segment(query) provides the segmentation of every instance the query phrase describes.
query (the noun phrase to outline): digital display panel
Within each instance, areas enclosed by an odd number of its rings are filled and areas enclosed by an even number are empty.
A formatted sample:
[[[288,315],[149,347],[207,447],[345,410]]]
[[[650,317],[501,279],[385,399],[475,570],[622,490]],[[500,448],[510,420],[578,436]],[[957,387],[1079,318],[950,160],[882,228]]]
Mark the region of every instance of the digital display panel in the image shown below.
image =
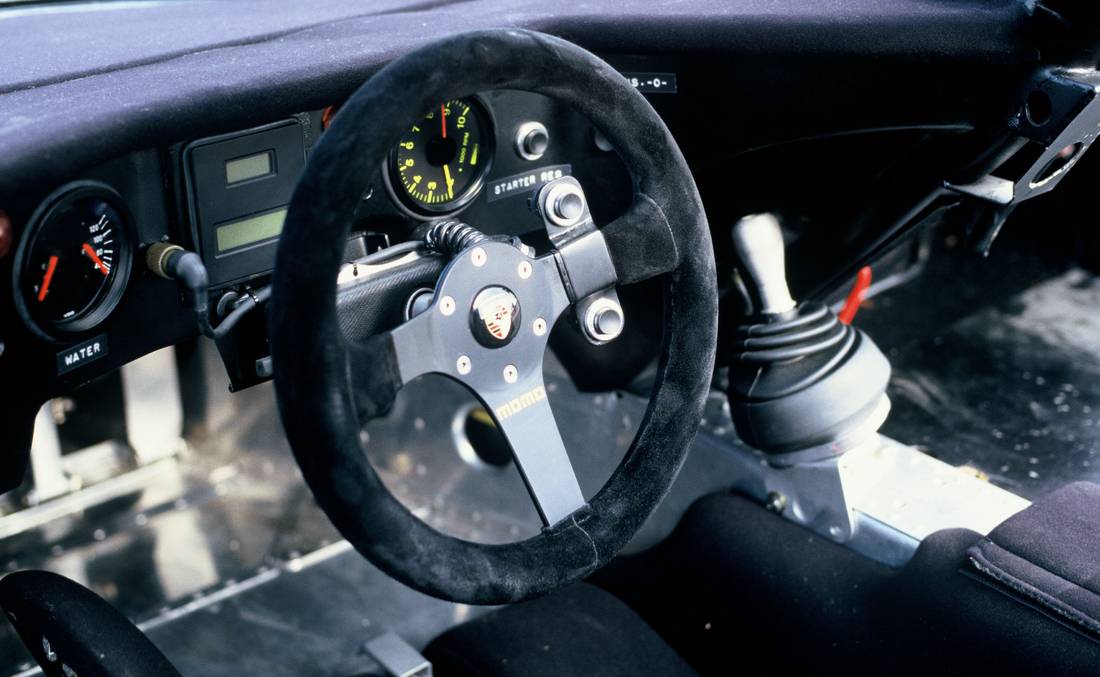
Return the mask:
[[[221,225],[216,228],[216,238],[217,252],[220,253],[277,237],[281,233],[287,212],[286,207],[278,210]]]
[[[273,152],[269,150],[264,152],[234,159],[225,162],[225,170],[226,180],[229,185],[273,174]]]

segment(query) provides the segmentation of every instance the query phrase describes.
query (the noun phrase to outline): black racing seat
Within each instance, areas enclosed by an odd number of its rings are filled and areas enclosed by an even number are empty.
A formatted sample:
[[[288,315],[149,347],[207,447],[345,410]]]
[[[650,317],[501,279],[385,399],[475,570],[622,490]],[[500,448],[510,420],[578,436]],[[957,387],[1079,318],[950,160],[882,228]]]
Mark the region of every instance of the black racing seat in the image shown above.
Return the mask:
[[[639,616],[614,596],[588,583],[577,583],[538,599],[502,608],[451,629],[435,639],[424,652],[439,677],[503,677],[510,674],[531,677],[635,677],[639,675],[684,676],[698,674]]]
[[[178,672],[150,640],[120,612],[93,592],[59,574],[29,570],[12,573],[0,580],[0,606],[47,677],[181,677]]]
[[[426,650],[442,676],[684,674],[690,667],[706,675],[726,675],[768,664],[780,674],[1032,674],[1095,675],[1100,664],[1100,622],[1090,631],[1090,619],[1100,618],[1100,486],[1077,483],[1048,496],[994,530],[987,539],[966,529],[943,530],[926,538],[911,561],[899,570],[891,569],[768,512],[750,500],[730,494],[714,494],[697,501],[668,540],[641,555],[617,559],[590,579],[614,596],[585,583],[532,602],[504,608],[453,629],[437,638]],[[981,567],[1000,567],[999,576],[1017,581],[1010,587],[985,574]],[[1048,579],[1046,600],[1035,595]],[[1086,618],[1072,621],[1074,611]]]
[[[1042,567],[1026,565],[1016,570],[1042,588],[1042,579],[1057,575],[1052,604],[1075,601],[1076,608],[1100,614],[1100,487],[1077,482],[1051,494],[999,526],[986,538],[964,529],[941,530],[925,539],[910,562],[898,570],[890,569],[777,516],[749,500],[730,494],[715,494],[696,501],[670,538],[644,554],[611,562],[593,579],[636,609],[689,663],[703,674],[729,674],[738,666],[775,665],[778,673],[825,674],[1027,674],[1096,675],[1100,664],[1100,633],[1068,619],[1068,613],[1021,594],[980,571],[975,560],[995,542],[1019,555],[1002,554],[1002,560],[1031,560]]]

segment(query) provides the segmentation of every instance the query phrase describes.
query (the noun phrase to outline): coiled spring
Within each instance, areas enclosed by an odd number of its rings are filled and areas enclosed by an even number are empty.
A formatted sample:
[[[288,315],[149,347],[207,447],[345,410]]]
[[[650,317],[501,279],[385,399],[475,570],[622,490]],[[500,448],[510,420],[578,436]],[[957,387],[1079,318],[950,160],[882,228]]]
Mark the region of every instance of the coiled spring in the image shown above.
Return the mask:
[[[449,256],[453,256],[470,247],[487,239],[487,236],[474,227],[457,220],[441,220],[433,224],[425,235],[425,242],[429,251],[438,252]]]

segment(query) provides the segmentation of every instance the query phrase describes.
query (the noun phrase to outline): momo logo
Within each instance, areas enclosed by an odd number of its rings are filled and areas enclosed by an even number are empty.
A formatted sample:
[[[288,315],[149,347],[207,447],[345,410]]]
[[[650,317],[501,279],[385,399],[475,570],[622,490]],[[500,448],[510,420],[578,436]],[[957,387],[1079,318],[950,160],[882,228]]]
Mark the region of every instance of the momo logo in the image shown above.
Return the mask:
[[[471,328],[479,343],[490,348],[500,347],[510,342],[517,332],[520,320],[519,304],[515,294],[503,287],[495,286],[483,289],[474,299],[471,315]]]
[[[504,404],[495,408],[495,413],[499,422],[520,412],[541,401],[546,399],[546,391],[544,385],[539,385]]]

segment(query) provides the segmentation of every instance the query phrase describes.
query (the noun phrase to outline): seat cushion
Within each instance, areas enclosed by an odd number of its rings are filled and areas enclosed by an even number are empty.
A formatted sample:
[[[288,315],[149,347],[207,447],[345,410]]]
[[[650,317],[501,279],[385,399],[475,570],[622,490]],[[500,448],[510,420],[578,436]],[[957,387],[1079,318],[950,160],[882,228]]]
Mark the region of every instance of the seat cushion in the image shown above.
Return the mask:
[[[968,550],[968,557],[977,570],[992,580],[1058,618],[1074,624],[1100,639],[1100,521],[1100,485],[1089,482],[1075,482],[1043,497],[993,530],[990,534]]]
[[[435,674],[445,677],[525,675],[529,677],[548,676],[622,677],[648,674],[670,676],[697,674],[644,620],[613,595],[587,583],[577,583],[538,599],[502,608],[451,629],[433,640],[424,653],[433,663]]]
[[[982,537],[970,530],[952,529],[931,533],[904,567],[895,571],[815,534],[739,496],[721,492],[698,500],[667,540],[644,554],[616,559],[591,579],[636,609],[684,659],[705,675],[726,675],[739,667],[778,664],[784,674],[997,675],[1037,674],[1096,675],[1100,659],[1100,643],[1057,618],[1003,592],[975,571],[966,554]],[[1043,537],[1062,538],[1064,528]]]

